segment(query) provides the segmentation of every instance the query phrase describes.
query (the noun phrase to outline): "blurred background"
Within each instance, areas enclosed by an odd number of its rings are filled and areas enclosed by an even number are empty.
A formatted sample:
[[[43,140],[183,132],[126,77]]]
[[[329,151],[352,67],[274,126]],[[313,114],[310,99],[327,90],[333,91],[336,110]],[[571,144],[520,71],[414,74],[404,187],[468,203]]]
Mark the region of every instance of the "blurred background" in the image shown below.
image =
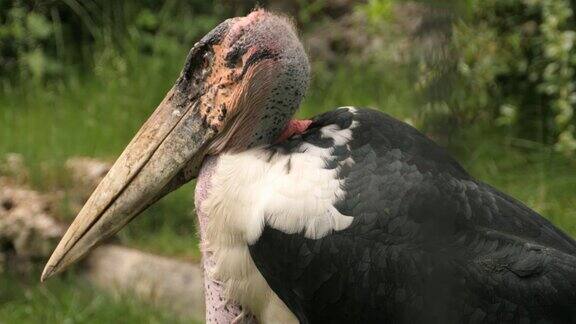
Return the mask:
[[[169,298],[162,295],[160,289],[110,288],[119,285],[99,274],[115,267],[88,263],[44,284],[39,284],[39,270],[66,225],[72,219],[97,182],[176,79],[189,49],[200,37],[227,17],[245,15],[258,6],[292,16],[312,61],[313,81],[298,117],[309,117],[345,104],[377,108],[417,127],[452,152],[472,175],[516,197],[572,235],[576,235],[576,134],[574,111],[576,104],[576,0],[513,0],[453,1],[349,0],[175,1],[146,0],[124,1],[86,0],[0,0],[0,323],[28,322],[59,323],[124,322],[177,323],[202,319],[195,312],[179,310]],[[199,260],[192,196],[194,184],[190,184],[162,200],[120,233],[112,242],[155,260],[156,255],[185,268]],[[171,275],[171,271],[159,270],[155,279]]]

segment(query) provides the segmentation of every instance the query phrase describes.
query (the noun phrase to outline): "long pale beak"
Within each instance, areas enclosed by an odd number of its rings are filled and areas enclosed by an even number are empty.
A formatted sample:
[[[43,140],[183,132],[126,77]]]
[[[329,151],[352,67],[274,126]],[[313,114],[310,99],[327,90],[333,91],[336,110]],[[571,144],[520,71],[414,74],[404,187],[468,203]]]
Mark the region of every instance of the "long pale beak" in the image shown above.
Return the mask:
[[[61,271],[80,258],[100,242],[114,234],[150,205],[168,193],[195,177],[202,162],[206,145],[214,135],[214,131],[202,123],[196,98],[190,98],[184,93],[178,90],[178,83],[168,94],[132,140],[88,200],[59,243],[46,265],[41,277],[42,281]]]

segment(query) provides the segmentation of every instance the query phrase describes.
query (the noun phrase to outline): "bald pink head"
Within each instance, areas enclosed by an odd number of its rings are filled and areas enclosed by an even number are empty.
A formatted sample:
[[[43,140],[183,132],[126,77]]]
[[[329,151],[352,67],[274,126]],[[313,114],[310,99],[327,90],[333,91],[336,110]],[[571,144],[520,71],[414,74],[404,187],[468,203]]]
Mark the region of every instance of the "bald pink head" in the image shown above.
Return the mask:
[[[183,72],[184,82],[187,72],[193,78],[202,78],[203,90],[199,95],[200,110],[206,124],[219,134],[211,144],[209,153],[217,153],[226,150],[240,150],[257,145],[271,143],[278,137],[299,106],[308,86],[310,76],[308,59],[291,21],[285,17],[260,9],[244,17],[229,19],[219,25],[194,46],[187,60],[186,67]],[[182,91],[185,92],[187,84],[183,82]],[[200,64],[202,69],[197,69]]]

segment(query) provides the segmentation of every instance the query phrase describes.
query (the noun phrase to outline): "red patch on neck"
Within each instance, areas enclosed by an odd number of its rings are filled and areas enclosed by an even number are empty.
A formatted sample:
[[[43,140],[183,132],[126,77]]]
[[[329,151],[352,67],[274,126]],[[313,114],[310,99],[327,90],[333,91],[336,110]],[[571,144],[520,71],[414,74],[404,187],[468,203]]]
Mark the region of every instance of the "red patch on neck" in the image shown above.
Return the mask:
[[[276,143],[282,142],[283,141],[291,137],[291,136],[301,134],[305,132],[308,128],[312,122],[312,120],[299,120],[291,119],[287,124],[279,137],[275,142]]]

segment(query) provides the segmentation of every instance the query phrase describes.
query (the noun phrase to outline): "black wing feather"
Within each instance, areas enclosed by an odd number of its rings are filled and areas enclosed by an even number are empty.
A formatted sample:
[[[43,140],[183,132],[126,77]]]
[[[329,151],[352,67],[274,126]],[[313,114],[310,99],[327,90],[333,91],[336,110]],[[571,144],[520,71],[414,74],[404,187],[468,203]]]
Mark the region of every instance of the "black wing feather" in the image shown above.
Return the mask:
[[[346,129],[356,120],[352,141],[346,146],[334,148],[332,157],[326,160],[326,168],[339,168],[338,175],[344,182],[345,197],[334,206],[343,214],[353,216],[355,221],[348,228],[315,240],[306,238],[302,233],[287,234],[267,226],[258,241],[250,246],[250,253],[256,265],[271,287],[287,305],[302,323],[423,323],[570,322],[576,319],[576,242],[522,203],[474,179],[440,147],[412,127],[374,110],[359,110],[339,109],[317,117],[307,133],[273,148],[287,154],[298,149],[301,143],[323,146],[330,145],[320,135],[320,128],[334,124]],[[351,167],[345,167],[341,162],[349,155],[355,161]]]

